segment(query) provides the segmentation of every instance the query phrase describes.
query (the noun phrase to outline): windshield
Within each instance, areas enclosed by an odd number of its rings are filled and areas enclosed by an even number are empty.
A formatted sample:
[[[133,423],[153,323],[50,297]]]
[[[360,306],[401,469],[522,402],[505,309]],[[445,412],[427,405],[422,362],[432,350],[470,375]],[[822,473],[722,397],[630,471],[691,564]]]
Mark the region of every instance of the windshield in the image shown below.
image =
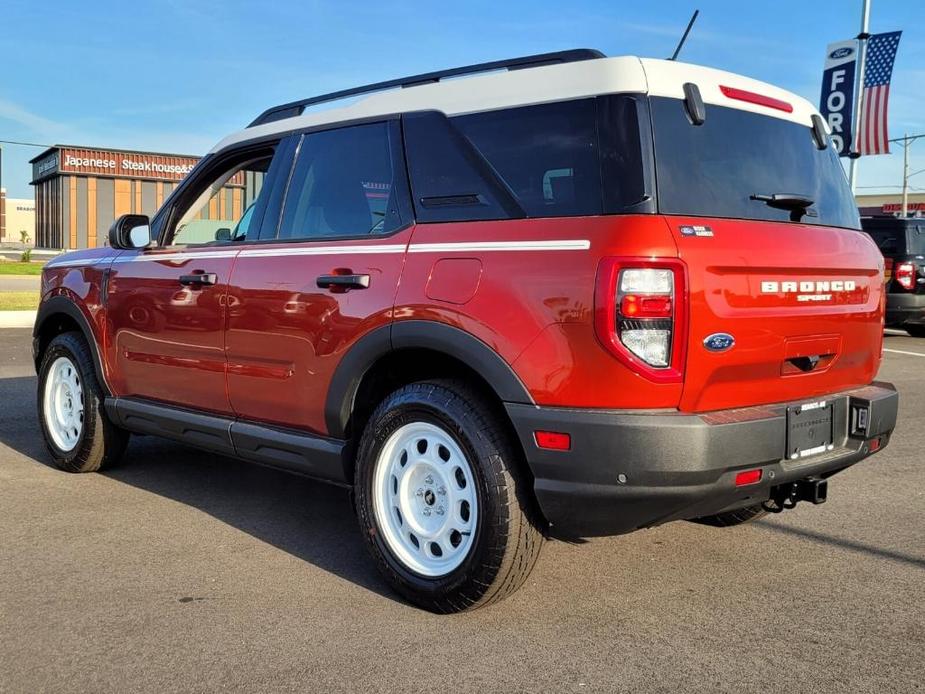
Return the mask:
[[[810,127],[776,118],[708,104],[705,122],[699,126],[691,125],[681,100],[653,96],[650,100],[655,143],[658,201],[660,213],[669,214],[779,221],[798,219],[802,223],[859,228],[858,211],[836,153],[832,147],[820,151],[815,145]],[[813,202],[807,206],[791,203],[780,206],[758,198],[776,196],[794,196]]]

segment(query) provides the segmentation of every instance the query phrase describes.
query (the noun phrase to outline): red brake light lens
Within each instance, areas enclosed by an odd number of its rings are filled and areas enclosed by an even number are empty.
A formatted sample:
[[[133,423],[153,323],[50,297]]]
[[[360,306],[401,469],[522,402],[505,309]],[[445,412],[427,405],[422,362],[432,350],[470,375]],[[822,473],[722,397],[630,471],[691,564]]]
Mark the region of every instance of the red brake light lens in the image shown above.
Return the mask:
[[[914,263],[908,262],[905,262],[895,265],[893,275],[896,281],[907,291],[913,291],[915,287],[916,277],[916,267]]]
[[[726,86],[720,86],[721,92],[728,98],[742,101],[780,110],[789,113],[793,113],[793,106],[788,102],[764,95],[749,91]]]
[[[628,294],[621,297],[620,312],[623,316],[630,317],[670,318],[672,314],[672,301],[671,296],[652,296]]]

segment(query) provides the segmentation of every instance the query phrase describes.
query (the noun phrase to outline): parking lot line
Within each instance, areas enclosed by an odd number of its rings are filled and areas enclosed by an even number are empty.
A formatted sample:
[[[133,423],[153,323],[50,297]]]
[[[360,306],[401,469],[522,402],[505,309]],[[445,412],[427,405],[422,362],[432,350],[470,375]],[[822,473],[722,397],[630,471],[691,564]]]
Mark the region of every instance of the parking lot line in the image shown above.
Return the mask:
[[[883,351],[893,353],[916,356],[925,357],[925,353],[922,353],[909,351],[890,349],[884,348]]]

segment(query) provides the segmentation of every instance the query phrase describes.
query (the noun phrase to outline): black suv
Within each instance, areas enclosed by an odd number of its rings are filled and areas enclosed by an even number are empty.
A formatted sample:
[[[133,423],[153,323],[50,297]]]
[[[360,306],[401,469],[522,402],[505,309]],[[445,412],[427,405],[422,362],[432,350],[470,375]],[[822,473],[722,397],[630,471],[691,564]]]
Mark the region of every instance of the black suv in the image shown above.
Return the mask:
[[[862,217],[862,227],[873,239],[887,261],[888,277],[886,319],[886,326],[904,329],[914,337],[925,337],[925,218]]]

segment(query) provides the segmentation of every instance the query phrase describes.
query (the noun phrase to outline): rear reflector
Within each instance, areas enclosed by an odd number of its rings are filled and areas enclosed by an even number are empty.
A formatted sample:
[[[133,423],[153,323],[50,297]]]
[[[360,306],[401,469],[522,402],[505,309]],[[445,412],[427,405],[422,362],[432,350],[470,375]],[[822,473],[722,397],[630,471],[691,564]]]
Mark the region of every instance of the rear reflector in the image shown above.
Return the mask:
[[[879,437],[869,441],[868,448],[870,453],[876,452],[881,446],[881,440]]]
[[[755,469],[737,473],[735,480],[735,486],[738,487],[757,483],[762,479],[762,469]]]
[[[720,86],[721,92],[728,98],[742,101],[780,110],[789,113],[793,113],[793,107],[790,103],[768,96],[748,91],[726,86]]]
[[[535,431],[534,435],[536,443],[539,448],[554,450],[570,450],[571,439],[570,434],[566,433],[543,431]]]

